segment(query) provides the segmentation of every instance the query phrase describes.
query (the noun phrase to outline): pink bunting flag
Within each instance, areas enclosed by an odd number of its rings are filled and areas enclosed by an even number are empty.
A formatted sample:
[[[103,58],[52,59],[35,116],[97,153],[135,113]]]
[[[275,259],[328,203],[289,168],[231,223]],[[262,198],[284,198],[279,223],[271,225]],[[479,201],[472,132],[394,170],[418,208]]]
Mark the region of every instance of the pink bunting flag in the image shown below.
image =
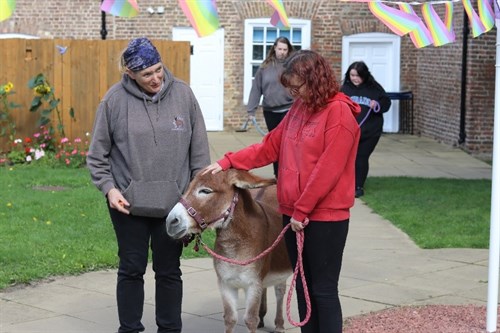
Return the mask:
[[[139,11],[138,5],[136,0],[104,0],[101,5],[101,10],[112,15],[122,17],[134,17],[138,15]]]
[[[289,29],[290,27],[288,16],[285,10],[282,0],[267,0],[267,1],[275,10],[275,11],[272,16],[270,22],[272,25],[281,29]]]

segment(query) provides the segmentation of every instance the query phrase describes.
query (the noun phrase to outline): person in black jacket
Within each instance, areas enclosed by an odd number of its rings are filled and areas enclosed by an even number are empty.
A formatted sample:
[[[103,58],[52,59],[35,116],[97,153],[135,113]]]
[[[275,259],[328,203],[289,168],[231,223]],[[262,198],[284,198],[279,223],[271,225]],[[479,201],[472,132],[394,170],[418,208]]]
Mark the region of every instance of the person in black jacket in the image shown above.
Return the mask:
[[[364,62],[359,61],[351,63],[346,72],[341,90],[362,107],[361,113],[356,117],[361,130],[361,135],[356,158],[355,182],[356,186],[355,193],[356,198],[360,197],[364,195],[364,186],[369,170],[369,157],[373,152],[379,140],[382,133],[383,123],[383,113],[387,112],[391,105],[391,101],[383,88],[375,79]]]

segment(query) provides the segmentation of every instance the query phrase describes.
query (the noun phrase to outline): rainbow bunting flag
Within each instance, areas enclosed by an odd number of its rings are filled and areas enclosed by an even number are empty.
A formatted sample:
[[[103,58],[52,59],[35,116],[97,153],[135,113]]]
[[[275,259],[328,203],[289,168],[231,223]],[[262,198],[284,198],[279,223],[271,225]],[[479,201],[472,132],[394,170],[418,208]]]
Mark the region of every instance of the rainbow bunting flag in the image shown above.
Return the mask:
[[[417,26],[417,28],[409,33],[411,39],[414,45],[418,48],[422,48],[427,46],[433,43],[432,39],[432,35],[425,25],[421,19]],[[400,9],[409,14],[416,15],[411,5],[407,3],[400,3],[399,5]]]
[[[455,41],[455,35],[453,29],[452,21],[453,11],[453,2],[445,2],[444,4],[446,8],[445,14],[445,18],[444,23],[440,18],[433,8],[432,4],[428,3],[424,3],[422,6],[422,14],[428,28],[431,33],[434,46],[441,46],[448,43]]]
[[[479,11],[479,15],[482,22],[486,30],[485,32],[488,31],[494,26],[495,22],[495,17],[494,10],[492,4],[490,4],[490,0],[478,0]],[[494,1],[496,0],[491,0]]]
[[[203,37],[211,34],[216,31],[219,27],[220,23],[215,0],[179,0],[179,3],[184,13],[190,22],[199,37]]]
[[[0,22],[5,20],[9,18],[11,16],[15,9],[16,5],[16,0],[0,0]]]
[[[488,31],[493,27],[494,23],[494,16],[493,9],[488,1],[478,0],[479,16],[473,8],[470,0],[462,0],[464,8],[466,12],[471,23],[473,37],[476,37]]]
[[[397,35],[402,36],[418,28],[419,22],[422,20],[414,14],[409,14],[397,9],[392,8],[379,2],[369,2],[368,6],[373,15],[379,19],[383,23],[392,31]]]
[[[138,15],[139,11],[138,5],[136,0],[104,0],[101,5],[101,10],[112,15],[122,17],[134,17]]]
[[[286,13],[282,0],[267,0],[267,1],[275,10],[275,11],[272,16],[270,22],[272,25],[281,29],[290,29],[290,26],[287,13]]]

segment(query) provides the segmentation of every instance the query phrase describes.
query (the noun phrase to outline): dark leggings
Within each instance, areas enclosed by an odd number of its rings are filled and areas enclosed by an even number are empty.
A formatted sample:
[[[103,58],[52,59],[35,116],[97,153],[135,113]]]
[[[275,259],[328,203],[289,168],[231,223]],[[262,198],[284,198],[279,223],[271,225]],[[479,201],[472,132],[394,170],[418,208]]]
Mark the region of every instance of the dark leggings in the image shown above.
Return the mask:
[[[301,329],[301,333],[342,333],[342,312],[338,292],[338,283],[342,262],[343,253],[348,232],[349,220],[335,222],[311,221],[304,229],[303,265],[311,303],[311,316],[308,322]],[[289,229],[285,235],[285,239],[291,263],[295,267],[297,256],[296,233]],[[307,311],[301,279],[297,277],[296,290],[300,321],[304,320]],[[283,215],[283,225],[286,226],[290,221],[290,216]]]
[[[277,127],[282,120],[286,116],[287,112],[278,112],[264,111],[263,113],[265,122],[268,129],[270,131]],[[278,162],[274,162],[273,164],[274,174],[277,179],[278,176]]]
[[[155,290],[156,321],[158,328],[158,333],[175,332],[180,333],[182,328],[181,317],[182,287],[180,264],[180,256],[182,252],[182,243],[171,239],[166,233],[164,218],[147,218],[123,214],[114,209],[109,208],[111,218],[115,230],[118,246],[119,265],[117,281],[117,302],[120,325],[118,333],[142,332],[145,328],[141,322],[144,302],[144,276],[148,260],[149,246],[151,242],[153,266],[156,281]]]
[[[373,152],[380,138],[381,133],[370,136],[361,136],[358,147],[355,165],[355,180],[356,188],[360,187],[364,187],[365,182],[369,171],[369,157]]]

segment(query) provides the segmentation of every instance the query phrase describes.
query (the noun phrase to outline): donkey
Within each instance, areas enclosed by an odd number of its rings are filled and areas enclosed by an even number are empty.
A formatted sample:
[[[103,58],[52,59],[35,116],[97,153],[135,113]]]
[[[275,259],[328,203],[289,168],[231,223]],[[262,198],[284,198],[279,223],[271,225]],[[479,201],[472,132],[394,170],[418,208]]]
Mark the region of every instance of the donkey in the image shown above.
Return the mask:
[[[207,226],[216,230],[215,252],[225,257],[241,261],[256,257],[272,244],[282,229],[282,219],[277,210],[278,205],[274,179],[264,179],[245,171],[231,169],[215,174],[197,175],[191,182],[186,192],[170,212],[166,220],[166,231],[172,237],[178,239],[201,233]],[[286,279],[293,273],[283,240],[268,255],[246,266],[240,266],[214,258],[214,266],[218,279],[219,288],[222,298],[226,333],[233,333],[238,318],[237,311],[238,289],[244,289],[246,297],[246,307],[244,319],[249,332],[255,333],[258,327],[264,327],[263,319],[267,310],[266,287],[274,286],[277,303],[275,322],[275,332],[284,333],[283,300],[286,289]]]

